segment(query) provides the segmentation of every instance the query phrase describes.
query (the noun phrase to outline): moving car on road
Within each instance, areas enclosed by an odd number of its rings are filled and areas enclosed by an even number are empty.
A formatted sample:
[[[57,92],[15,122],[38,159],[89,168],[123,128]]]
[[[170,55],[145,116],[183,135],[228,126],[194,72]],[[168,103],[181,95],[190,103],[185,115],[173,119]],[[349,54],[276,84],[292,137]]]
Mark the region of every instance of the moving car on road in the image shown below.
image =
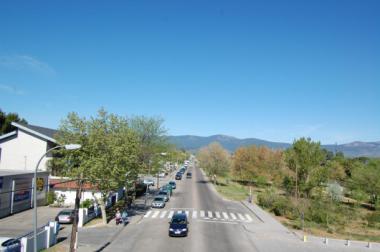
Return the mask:
[[[182,212],[183,213],[175,213],[169,223],[169,236],[187,236],[188,234],[189,229],[188,225],[189,223],[187,219],[187,215],[186,214]]]
[[[192,178],[192,173],[191,172],[187,172],[186,177],[187,178]]]
[[[165,206],[165,198],[162,196],[158,196],[156,197],[155,197],[151,205],[153,209],[154,208],[164,208]]]
[[[170,196],[168,191],[164,190],[161,190],[158,194],[158,196],[162,196],[164,198],[165,202],[169,201]]]
[[[175,177],[176,180],[181,180],[182,178],[182,173],[178,172]]]
[[[66,210],[61,210],[57,215],[55,219],[55,221],[56,221],[61,224],[69,224],[73,223],[75,213],[73,209],[64,209]]]

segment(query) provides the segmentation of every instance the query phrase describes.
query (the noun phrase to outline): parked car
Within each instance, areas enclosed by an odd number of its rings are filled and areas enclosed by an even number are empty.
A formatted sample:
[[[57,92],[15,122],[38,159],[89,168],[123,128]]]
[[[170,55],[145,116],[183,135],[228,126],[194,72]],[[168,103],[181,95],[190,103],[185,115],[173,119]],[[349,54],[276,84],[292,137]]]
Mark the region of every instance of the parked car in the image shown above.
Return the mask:
[[[174,181],[170,181],[169,183],[172,187],[172,189],[176,189],[176,182]]]
[[[172,196],[172,190],[173,190],[171,185],[169,183],[165,185],[159,190],[161,190],[168,191],[170,196]]]
[[[175,177],[176,180],[181,180],[182,178],[182,173],[177,173]]]
[[[187,178],[192,178],[192,173],[191,172],[187,172],[186,177]]]
[[[160,192],[159,190],[158,196],[160,196],[164,197],[165,201],[165,202],[169,201],[170,195],[169,197],[169,192],[167,191],[161,190]]]
[[[64,209],[66,210],[61,210],[57,215],[55,219],[55,221],[56,221],[61,224],[69,224],[73,223],[74,217],[75,217],[75,213],[73,209]]]
[[[160,173],[157,175],[161,178],[165,178],[165,173],[163,172],[161,173]]]
[[[21,241],[18,239],[16,239],[8,237],[0,237],[0,251],[12,252],[16,252],[21,251]]]
[[[151,205],[153,209],[154,208],[164,208],[165,206],[165,198],[162,196],[158,196],[156,197],[155,197]]]
[[[187,216],[185,213],[175,213],[169,223],[169,236],[187,236],[189,231]]]
[[[148,179],[144,179],[143,183],[148,186],[154,186],[154,180],[150,178],[146,178]]]

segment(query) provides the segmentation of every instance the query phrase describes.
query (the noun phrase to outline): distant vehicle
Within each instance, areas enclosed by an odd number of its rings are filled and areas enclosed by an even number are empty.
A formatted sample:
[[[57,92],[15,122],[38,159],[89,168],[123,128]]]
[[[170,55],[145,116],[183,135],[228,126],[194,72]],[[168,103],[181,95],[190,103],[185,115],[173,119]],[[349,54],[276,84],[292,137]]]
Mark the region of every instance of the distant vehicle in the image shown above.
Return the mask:
[[[162,196],[164,198],[165,202],[169,201],[170,195],[169,197],[169,192],[167,191],[159,191],[158,196]]]
[[[0,251],[12,252],[21,251],[21,241],[17,239],[6,237],[0,237]]]
[[[158,196],[156,197],[155,197],[151,205],[153,209],[154,208],[164,208],[165,206],[165,198],[162,196]]]
[[[188,228],[189,221],[188,223],[187,217],[185,213],[175,213],[169,223],[169,236],[187,236],[189,231],[189,226]]]
[[[174,181],[170,181],[169,183],[172,187],[172,189],[176,189],[176,182]]]
[[[181,180],[182,178],[182,173],[178,172],[175,177],[176,180]]]
[[[55,221],[56,221],[61,224],[69,224],[73,223],[75,213],[73,209],[64,209],[66,210],[61,210],[57,215],[55,219]]]
[[[192,178],[192,173],[191,172],[187,172],[186,177],[187,178]]]
[[[183,174],[185,173],[186,169],[185,168],[181,168],[179,172]]]
[[[161,173],[160,173],[157,175],[161,178],[164,178],[165,177],[165,173],[163,172]]]
[[[143,183],[148,186],[154,186],[154,180],[149,178],[148,179],[144,179]]]

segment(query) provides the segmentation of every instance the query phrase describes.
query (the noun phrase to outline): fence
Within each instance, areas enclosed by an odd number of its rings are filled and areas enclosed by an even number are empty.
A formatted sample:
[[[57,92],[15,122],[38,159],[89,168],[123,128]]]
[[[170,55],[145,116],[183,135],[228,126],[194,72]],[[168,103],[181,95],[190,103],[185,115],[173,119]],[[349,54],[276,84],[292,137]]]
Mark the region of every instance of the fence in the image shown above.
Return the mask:
[[[37,230],[37,247],[38,251],[44,249],[48,248],[57,243],[57,237],[59,230],[59,226],[58,222],[49,222],[47,225]],[[34,248],[34,241],[33,232],[32,232],[21,238],[21,252],[33,252]]]

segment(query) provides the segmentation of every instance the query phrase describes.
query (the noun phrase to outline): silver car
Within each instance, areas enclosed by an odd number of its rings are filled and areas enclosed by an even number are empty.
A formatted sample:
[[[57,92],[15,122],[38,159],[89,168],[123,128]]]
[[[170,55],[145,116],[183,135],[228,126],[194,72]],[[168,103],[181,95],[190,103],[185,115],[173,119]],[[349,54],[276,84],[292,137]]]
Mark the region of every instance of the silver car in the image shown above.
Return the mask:
[[[154,208],[164,208],[165,206],[165,198],[161,196],[156,196],[158,197],[155,197],[151,205],[153,209]]]

